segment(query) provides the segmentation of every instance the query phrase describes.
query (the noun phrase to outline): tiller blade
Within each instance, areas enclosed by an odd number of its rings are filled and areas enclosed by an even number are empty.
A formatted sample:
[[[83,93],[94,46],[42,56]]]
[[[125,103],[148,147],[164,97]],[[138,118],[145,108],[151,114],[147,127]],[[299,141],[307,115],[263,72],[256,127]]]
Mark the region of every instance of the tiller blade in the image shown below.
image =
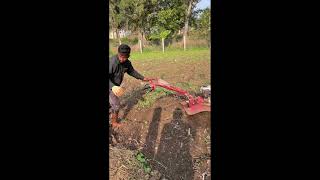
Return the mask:
[[[188,101],[184,102],[181,102],[183,108],[188,115],[193,115],[202,112],[209,112],[211,111],[211,107],[210,103],[203,101],[205,100],[201,97],[197,97],[196,99],[192,101],[192,99]]]

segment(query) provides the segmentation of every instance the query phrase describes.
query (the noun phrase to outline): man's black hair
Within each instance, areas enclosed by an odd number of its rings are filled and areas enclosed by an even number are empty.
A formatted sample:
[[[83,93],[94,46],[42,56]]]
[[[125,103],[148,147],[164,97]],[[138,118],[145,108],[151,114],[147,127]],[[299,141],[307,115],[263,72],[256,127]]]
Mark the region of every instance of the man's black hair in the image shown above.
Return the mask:
[[[129,55],[131,50],[131,49],[128,45],[124,44],[121,44],[118,48],[118,53],[126,55]]]

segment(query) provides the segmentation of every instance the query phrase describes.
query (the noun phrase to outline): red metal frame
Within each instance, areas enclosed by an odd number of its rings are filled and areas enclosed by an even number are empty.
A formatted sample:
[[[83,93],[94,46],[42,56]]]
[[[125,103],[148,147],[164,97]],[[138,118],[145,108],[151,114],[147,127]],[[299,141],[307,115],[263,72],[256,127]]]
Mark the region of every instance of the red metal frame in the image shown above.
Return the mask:
[[[187,97],[188,98],[187,105],[188,103],[188,107],[192,107],[193,105],[200,104],[204,102],[204,100],[201,96],[195,97],[194,97],[191,95],[186,91],[180,88],[176,87],[166,84],[159,83],[159,81],[157,82],[152,81],[154,80],[150,80],[149,83],[152,90],[153,90],[157,87],[156,86],[162,87],[166,89],[174,91]]]

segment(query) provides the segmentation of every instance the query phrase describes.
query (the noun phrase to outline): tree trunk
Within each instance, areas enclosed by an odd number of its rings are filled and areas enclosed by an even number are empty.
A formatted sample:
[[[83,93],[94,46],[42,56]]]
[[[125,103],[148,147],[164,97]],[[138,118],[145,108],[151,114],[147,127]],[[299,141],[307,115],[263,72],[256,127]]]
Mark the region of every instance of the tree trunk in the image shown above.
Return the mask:
[[[183,38],[184,51],[186,51],[186,35],[184,35]]]
[[[193,2],[193,0],[190,0],[188,6],[188,7],[185,18],[185,23],[183,36],[184,50],[185,52],[186,50],[186,46],[188,27],[189,23],[188,25],[189,18],[191,14],[191,10]]]
[[[140,38],[139,41],[140,52],[142,55],[142,43]]]
[[[129,28],[129,19],[126,19],[126,32],[128,32]]]
[[[119,42],[119,45],[121,45],[121,40],[120,36],[119,31],[120,30],[116,29],[116,35]]]
[[[164,38],[162,38],[162,48],[164,54]]]
[[[139,41],[140,51],[142,54],[143,50],[142,51],[143,48],[143,40],[142,42],[143,38],[142,39],[143,35],[143,32],[139,31]]]
[[[147,43],[146,35],[144,34],[146,34],[144,30],[143,29],[142,35],[143,43],[143,47],[147,46],[148,42]]]
[[[146,45],[146,40],[144,31],[142,31],[141,34],[142,46],[145,47]]]
[[[116,34],[114,30],[112,32],[112,39],[115,39],[116,38]]]
[[[119,36],[118,29],[115,29],[115,36],[116,34],[115,39],[118,39],[118,34]]]

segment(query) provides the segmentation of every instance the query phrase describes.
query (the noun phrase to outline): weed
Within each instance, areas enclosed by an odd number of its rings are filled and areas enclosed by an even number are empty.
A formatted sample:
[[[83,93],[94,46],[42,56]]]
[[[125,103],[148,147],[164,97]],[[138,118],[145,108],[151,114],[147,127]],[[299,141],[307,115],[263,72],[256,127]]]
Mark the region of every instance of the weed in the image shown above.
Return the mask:
[[[136,158],[143,166],[143,168],[146,173],[150,173],[151,172],[151,168],[149,164],[148,166],[147,160],[144,155],[143,153],[139,152],[138,152],[136,156]]]
[[[144,94],[144,98],[143,100],[139,100],[138,104],[138,108],[141,109],[143,109],[151,107],[154,103],[155,101],[161,97],[166,96],[170,94],[172,94],[174,93],[166,89],[162,88],[156,88],[154,91],[150,92],[148,92],[145,96]]]

